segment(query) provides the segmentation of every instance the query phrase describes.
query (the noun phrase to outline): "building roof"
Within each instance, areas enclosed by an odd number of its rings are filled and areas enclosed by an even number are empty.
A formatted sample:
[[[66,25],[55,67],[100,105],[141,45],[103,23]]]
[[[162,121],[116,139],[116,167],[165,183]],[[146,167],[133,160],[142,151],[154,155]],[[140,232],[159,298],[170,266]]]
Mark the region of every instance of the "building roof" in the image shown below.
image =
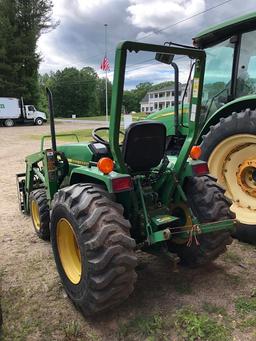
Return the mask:
[[[152,90],[148,91],[148,93],[152,93],[166,91],[173,91],[174,89],[174,87],[165,87],[167,88],[163,88],[156,90]]]
[[[141,103],[148,103],[149,97],[149,91],[143,98],[140,102]]]

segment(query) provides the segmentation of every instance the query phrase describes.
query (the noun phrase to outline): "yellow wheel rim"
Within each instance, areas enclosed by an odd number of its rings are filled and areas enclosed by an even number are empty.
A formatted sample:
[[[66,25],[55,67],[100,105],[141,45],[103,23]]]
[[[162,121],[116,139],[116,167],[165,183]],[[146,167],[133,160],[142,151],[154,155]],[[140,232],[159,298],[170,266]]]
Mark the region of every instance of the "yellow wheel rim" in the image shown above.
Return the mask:
[[[70,281],[74,284],[78,284],[80,282],[82,269],[81,256],[79,248],[74,231],[71,224],[65,218],[61,218],[57,224],[57,246],[60,259],[61,263],[66,275]]]
[[[39,208],[37,202],[34,200],[32,200],[31,205],[31,213],[33,222],[35,227],[37,231],[40,231],[40,219]]]
[[[216,177],[218,181],[226,190],[225,195],[230,198],[233,202],[231,209],[236,215],[237,219],[244,224],[253,225],[256,223],[256,197],[255,193],[256,187],[256,162],[256,136],[248,134],[239,134],[230,137],[222,141],[213,151],[208,161],[210,173]]]
[[[191,215],[189,210],[186,204],[182,202],[179,203],[171,205],[170,209],[172,214],[175,216],[179,216],[182,215],[183,217],[182,227],[183,226],[184,226],[183,230],[188,231],[186,230],[190,230],[193,224]],[[177,237],[180,235],[174,236],[175,242],[179,244],[183,244],[187,242],[188,241],[181,238]]]

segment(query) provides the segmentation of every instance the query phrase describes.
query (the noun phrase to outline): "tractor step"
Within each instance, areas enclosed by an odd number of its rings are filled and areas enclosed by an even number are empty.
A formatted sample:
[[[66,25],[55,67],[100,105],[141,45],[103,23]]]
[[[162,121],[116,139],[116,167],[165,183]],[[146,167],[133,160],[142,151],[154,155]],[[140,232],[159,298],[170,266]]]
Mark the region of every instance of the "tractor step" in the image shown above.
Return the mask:
[[[17,174],[16,175],[17,193],[18,195],[19,207],[22,213],[25,213],[25,181],[26,173],[19,173]]]

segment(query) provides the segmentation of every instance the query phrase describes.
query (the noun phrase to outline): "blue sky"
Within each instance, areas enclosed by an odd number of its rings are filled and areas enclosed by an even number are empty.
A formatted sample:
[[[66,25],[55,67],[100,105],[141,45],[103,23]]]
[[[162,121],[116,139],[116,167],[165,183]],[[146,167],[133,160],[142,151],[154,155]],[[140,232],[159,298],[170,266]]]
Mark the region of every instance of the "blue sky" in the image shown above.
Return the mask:
[[[108,55],[112,71],[114,62],[114,50],[118,42],[124,40],[136,40],[160,44],[166,41],[173,41],[187,44],[191,44],[191,38],[208,26],[220,23],[225,20],[239,16],[256,10],[256,0],[229,0],[224,4],[211,10],[207,10],[226,1],[224,0],[53,0],[54,6],[53,15],[55,19],[60,20],[60,24],[56,29],[41,36],[38,47],[42,57],[40,68],[40,73],[48,72],[73,66],[80,68],[87,66],[95,68],[99,75],[104,76],[99,67],[104,54],[104,24],[108,23]],[[143,56],[131,60],[127,70],[127,84],[129,88],[142,81],[152,81],[156,83],[168,79],[170,72],[166,72],[150,60],[151,56]],[[181,81],[185,81],[188,62],[180,60]],[[113,72],[110,72],[108,77],[112,79]]]

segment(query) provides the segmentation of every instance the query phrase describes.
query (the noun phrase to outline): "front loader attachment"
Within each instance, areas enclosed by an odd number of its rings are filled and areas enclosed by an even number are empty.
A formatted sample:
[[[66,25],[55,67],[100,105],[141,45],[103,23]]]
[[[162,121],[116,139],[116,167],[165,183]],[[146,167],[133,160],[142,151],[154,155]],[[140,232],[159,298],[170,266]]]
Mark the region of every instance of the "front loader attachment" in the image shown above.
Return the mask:
[[[26,174],[24,173],[19,173],[17,174],[16,175],[17,193],[19,204],[20,211],[23,213],[25,213],[25,202],[26,198],[25,193],[25,180]]]

